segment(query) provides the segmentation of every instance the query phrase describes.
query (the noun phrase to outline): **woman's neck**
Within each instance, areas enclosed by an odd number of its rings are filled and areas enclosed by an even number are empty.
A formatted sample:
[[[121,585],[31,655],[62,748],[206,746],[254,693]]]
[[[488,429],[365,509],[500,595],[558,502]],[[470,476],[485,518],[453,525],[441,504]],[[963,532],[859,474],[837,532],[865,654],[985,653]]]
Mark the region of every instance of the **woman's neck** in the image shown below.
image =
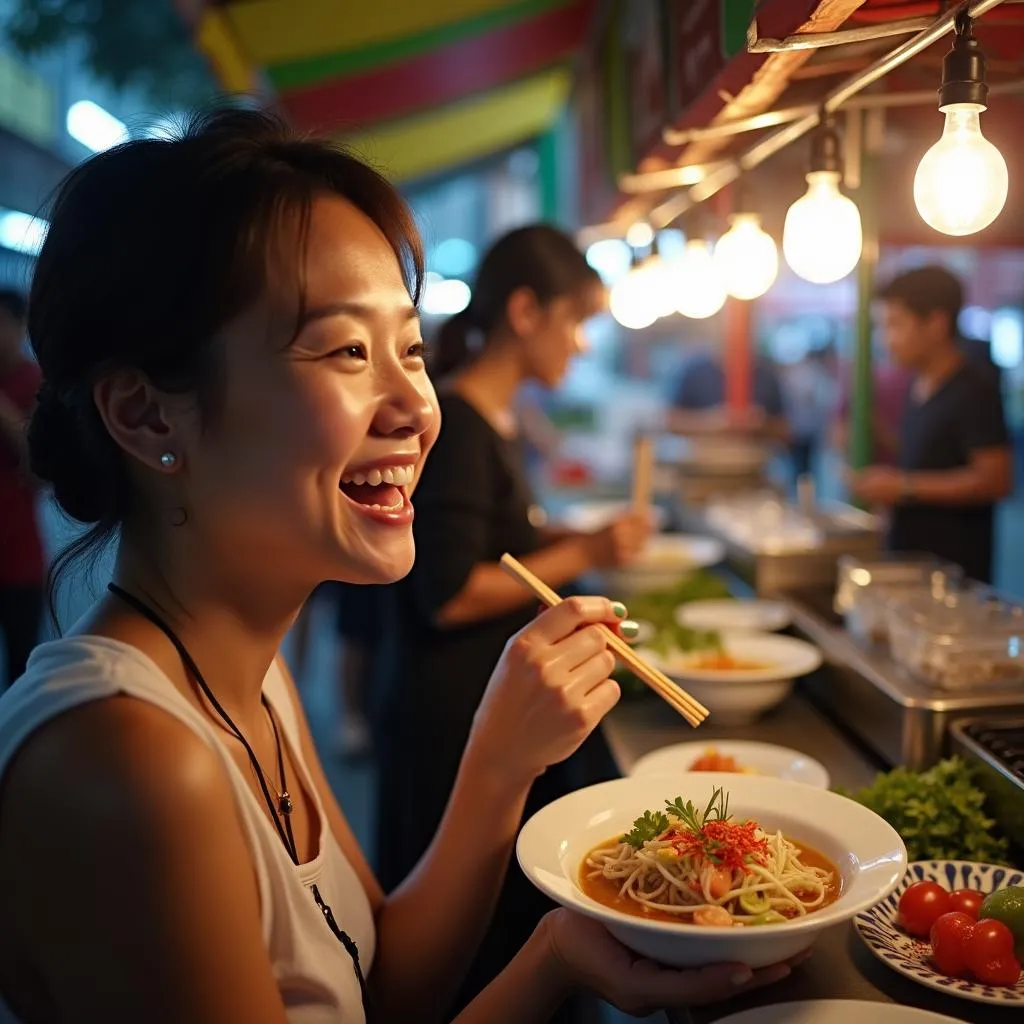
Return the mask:
[[[514,399],[523,381],[522,370],[512,345],[492,344],[469,366],[454,376],[451,382],[452,389],[467,401],[502,434],[515,433]]]
[[[171,629],[199,668],[207,685],[240,729],[251,732],[260,719],[262,686],[267,673],[304,600],[305,594],[279,595],[279,583],[225,565],[215,557],[203,558],[176,545],[178,557],[168,557],[162,570],[127,540],[120,547],[113,579],[123,589],[146,605]],[[114,595],[108,595],[84,630],[119,639],[139,647],[163,669],[173,681],[191,691],[195,687],[173,645],[164,632]]]

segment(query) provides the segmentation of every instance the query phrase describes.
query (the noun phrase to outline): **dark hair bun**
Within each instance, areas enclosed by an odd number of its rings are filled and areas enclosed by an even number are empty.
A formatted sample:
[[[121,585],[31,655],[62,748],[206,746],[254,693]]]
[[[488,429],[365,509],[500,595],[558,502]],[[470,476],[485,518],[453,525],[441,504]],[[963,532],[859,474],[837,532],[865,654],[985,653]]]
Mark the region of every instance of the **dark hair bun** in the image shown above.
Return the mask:
[[[29,426],[28,437],[31,470],[37,478],[52,485],[56,501],[67,515],[84,524],[100,523],[113,515],[116,509],[115,493],[116,487],[103,458],[88,450],[88,430],[72,408],[44,386]]]

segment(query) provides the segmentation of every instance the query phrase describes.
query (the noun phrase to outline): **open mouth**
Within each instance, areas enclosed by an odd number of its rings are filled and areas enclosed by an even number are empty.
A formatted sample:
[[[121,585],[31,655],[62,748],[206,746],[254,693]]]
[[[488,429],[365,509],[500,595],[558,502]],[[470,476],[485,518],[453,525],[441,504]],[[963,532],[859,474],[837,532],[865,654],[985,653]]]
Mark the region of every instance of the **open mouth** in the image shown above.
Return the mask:
[[[376,468],[363,472],[357,472],[343,477],[340,486],[342,493],[355,503],[380,512],[396,512],[402,509],[407,500],[408,488],[412,483],[415,471],[413,466],[404,465],[390,467]]]

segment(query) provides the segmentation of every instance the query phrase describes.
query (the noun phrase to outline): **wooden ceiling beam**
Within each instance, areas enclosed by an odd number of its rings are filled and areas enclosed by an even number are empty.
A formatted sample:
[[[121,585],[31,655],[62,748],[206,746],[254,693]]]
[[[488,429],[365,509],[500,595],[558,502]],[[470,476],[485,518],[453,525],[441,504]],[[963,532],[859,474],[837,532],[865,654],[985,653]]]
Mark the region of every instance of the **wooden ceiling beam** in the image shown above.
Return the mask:
[[[781,52],[770,54],[748,85],[738,94],[726,103],[713,120],[714,124],[747,117],[771,108],[785,90],[793,73],[807,62],[815,50]],[[815,12],[792,34],[836,31],[866,0],[820,0]],[[688,164],[709,162],[725,144],[722,140],[704,140],[688,145],[681,153],[678,162]]]

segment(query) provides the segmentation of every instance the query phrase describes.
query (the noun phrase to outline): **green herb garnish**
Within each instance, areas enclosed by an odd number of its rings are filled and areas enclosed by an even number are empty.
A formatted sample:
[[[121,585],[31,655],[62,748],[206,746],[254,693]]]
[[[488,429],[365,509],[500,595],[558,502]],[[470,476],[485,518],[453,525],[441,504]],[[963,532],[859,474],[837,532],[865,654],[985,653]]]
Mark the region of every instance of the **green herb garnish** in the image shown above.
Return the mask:
[[[716,788],[703,812],[689,800],[684,804],[682,797],[677,797],[672,801],[665,801],[666,811],[681,821],[686,828],[696,834],[701,834],[705,824],[710,821],[725,821],[729,819],[728,804],[728,797],[721,788]],[[621,840],[639,850],[646,842],[655,840],[670,827],[670,821],[666,814],[659,811],[647,810],[642,817],[636,819],[630,832],[622,836]]]
[[[898,831],[906,844],[910,860],[960,860],[1005,864],[1008,853],[1008,841],[991,833],[995,822],[984,814],[985,794],[975,785],[972,773],[967,764],[957,757],[940,762],[924,772],[915,772],[902,767],[878,776],[872,785],[859,791],[836,790],[869,808],[883,818]]]
[[[633,829],[622,837],[622,841],[639,850],[646,842],[655,840],[660,834],[668,828],[669,822],[666,816],[658,811],[646,811],[643,816],[634,821]]]
[[[708,821],[727,821],[730,817],[728,807],[728,797],[722,788],[716,788],[702,813],[691,801],[687,801],[684,805],[681,797],[677,797],[673,802],[666,801],[666,809],[676,817],[680,819],[689,830],[695,833],[700,833]]]

